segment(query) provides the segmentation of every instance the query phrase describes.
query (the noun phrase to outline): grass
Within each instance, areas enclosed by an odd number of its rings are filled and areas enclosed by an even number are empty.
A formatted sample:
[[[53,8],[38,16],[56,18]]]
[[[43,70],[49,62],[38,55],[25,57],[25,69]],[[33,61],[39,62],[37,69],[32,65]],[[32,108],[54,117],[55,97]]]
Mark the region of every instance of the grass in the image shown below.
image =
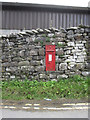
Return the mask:
[[[86,77],[74,76],[74,77],[66,79],[61,79],[57,81],[59,82],[53,81],[43,82],[39,82],[35,80],[34,81],[30,81],[26,79],[24,81],[16,80],[8,81],[4,81],[0,82],[0,89],[2,85],[2,99],[20,100],[25,99],[33,99],[40,100],[46,98],[52,99],[67,98],[72,99],[76,98],[74,99],[88,98],[88,81],[90,81],[90,77]]]

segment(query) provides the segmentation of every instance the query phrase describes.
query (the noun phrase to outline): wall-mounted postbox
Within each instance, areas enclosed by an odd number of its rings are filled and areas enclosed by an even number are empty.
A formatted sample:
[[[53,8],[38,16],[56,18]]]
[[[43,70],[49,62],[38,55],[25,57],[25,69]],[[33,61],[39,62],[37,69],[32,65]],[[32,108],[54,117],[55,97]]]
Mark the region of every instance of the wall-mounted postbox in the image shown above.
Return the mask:
[[[46,71],[55,71],[55,45],[47,45],[45,46],[46,52],[45,50],[46,54],[46,61],[45,59],[46,63]]]

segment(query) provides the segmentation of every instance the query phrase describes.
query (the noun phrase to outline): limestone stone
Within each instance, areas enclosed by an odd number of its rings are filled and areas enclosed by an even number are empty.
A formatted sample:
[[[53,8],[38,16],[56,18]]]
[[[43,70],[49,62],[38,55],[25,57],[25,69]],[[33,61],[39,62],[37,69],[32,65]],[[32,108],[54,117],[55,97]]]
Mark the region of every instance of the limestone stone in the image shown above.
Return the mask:
[[[65,62],[73,62],[77,61],[73,58],[69,58],[71,59],[66,59]]]
[[[59,70],[66,70],[67,68],[67,63],[61,63],[59,66]]]
[[[69,35],[73,35],[74,34],[73,30],[70,30],[66,33]]]
[[[85,76],[89,76],[90,74],[90,72],[86,71],[82,72],[82,75]]]
[[[56,74],[51,74],[48,76],[52,79],[56,78]]]
[[[82,69],[83,70],[85,66],[83,63],[77,63],[76,66],[77,69]]]
[[[77,28],[79,29],[75,30],[75,33],[84,33],[84,28]]]
[[[64,53],[65,52],[61,49],[58,49],[56,52],[57,55],[63,55]]]
[[[64,74],[63,75],[59,75],[58,74],[57,79],[64,78],[68,78],[68,76]]]
[[[39,49],[39,55],[45,56],[44,55],[44,48],[40,48],[42,49]]]
[[[35,66],[40,65],[40,61],[32,61],[29,63],[33,66]]]
[[[76,40],[80,40],[84,38],[83,37],[82,34],[80,34],[76,33],[74,36],[74,37]]]
[[[55,35],[53,33],[49,33],[48,36],[49,37],[53,37]]]
[[[83,44],[76,44],[76,47],[83,47],[85,45]]]
[[[73,35],[67,35],[68,40],[69,39],[71,39],[75,36]]]
[[[85,32],[87,33],[90,33],[90,28],[85,28]]]
[[[46,78],[46,74],[40,74],[40,78],[43,78],[41,79]]]
[[[30,55],[38,55],[37,49],[36,51],[35,49],[30,51]]]
[[[30,71],[34,71],[34,66],[21,66],[21,70],[25,70],[28,71],[26,70]]]
[[[24,50],[23,50],[19,52],[19,54],[22,58],[24,55]]]
[[[80,62],[83,63],[84,61],[84,57],[83,56],[79,56],[76,61],[76,62]]]
[[[56,81],[57,83],[57,79],[53,79],[50,81]]]
[[[45,70],[44,66],[38,66],[37,68],[36,66],[36,71],[40,72]]]
[[[55,36],[58,37],[65,37],[66,35],[67,34],[60,32],[55,33]]]
[[[71,52],[72,51],[69,50],[65,51],[65,54],[70,54]]]
[[[17,64],[20,66],[26,66],[30,65],[29,61],[22,61]]]
[[[12,79],[15,79],[15,76],[14,75],[9,77]]]

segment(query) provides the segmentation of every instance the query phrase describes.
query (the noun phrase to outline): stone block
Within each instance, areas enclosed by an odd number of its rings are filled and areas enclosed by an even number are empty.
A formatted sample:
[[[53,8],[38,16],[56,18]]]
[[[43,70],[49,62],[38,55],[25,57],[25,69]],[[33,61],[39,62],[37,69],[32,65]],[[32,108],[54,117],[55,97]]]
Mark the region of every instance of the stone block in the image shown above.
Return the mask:
[[[24,55],[24,50],[23,50],[19,52],[19,56],[23,57],[25,54]]]
[[[85,66],[83,63],[77,63],[76,66],[77,69],[82,69],[83,70]]]
[[[90,74],[90,72],[86,71],[82,72],[82,75],[85,76],[89,76]]]
[[[76,47],[84,47],[84,44],[76,44]]]
[[[85,28],[85,32],[87,33],[90,33],[90,28]]]
[[[69,50],[65,51],[65,53],[66,55],[72,53],[70,52],[72,51]]]
[[[63,55],[64,53],[65,52],[61,49],[58,49],[56,52],[57,55]]]
[[[82,34],[78,34],[78,33],[74,35],[74,38],[78,40],[84,39],[83,38]]]
[[[49,75],[50,79],[55,79],[56,78],[56,74],[51,74]]]
[[[79,56],[76,61],[77,62],[78,62],[81,63],[79,62],[83,63],[84,61],[84,56]]]
[[[42,49],[39,49],[39,55],[45,56],[44,55],[44,48],[40,48]]]
[[[65,37],[66,35],[66,33],[58,32],[54,34],[56,35],[54,36],[59,37]]]
[[[29,63],[33,66],[35,66],[40,65],[40,61],[32,61]]]
[[[67,63],[61,63],[59,66],[59,70],[66,70],[67,68]]]
[[[36,71],[41,72],[39,71],[44,71],[45,69],[45,67],[43,66],[38,66],[37,68],[36,66]]]
[[[69,35],[73,35],[74,34],[73,30],[70,30],[66,33]]]
[[[58,74],[57,79],[64,78],[68,78],[68,76],[64,74],[63,75],[59,75]]]
[[[40,78],[42,79],[46,78],[46,74],[40,74]]]
[[[37,50],[33,49],[35,50],[31,50],[30,53],[31,56],[35,55],[39,55],[38,54]]]
[[[29,61],[22,61],[17,64],[20,66],[29,66],[30,65]]]
[[[75,44],[74,42],[69,42],[66,44],[70,47],[71,45],[71,47],[76,45]]]
[[[9,77],[12,79],[15,79],[15,76],[14,75]]]

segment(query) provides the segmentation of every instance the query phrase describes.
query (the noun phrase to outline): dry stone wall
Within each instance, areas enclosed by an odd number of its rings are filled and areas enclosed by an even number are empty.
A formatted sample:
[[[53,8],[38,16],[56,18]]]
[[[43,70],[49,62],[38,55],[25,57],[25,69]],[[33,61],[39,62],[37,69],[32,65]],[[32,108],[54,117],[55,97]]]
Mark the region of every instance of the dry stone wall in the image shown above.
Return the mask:
[[[26,77],[30,80],[36,80],[41,81],[41,80],[45,81],[52,80],[56,80],[56,81],[60,78],[67,78],[76,74],[86,76],[88,76],[90,72],[89,71],[90,66],[89,59],[90,59],[89,54],[89,45],[90,31],[90,27],[70,27],[72,28],[62,29],[64,28],[58,29],[60,30],[54,28],[46,29],[29,30],[16,34],[11,34],[7,36],[3,35],[0,39],[2,55],[1,54],[2,70],[2,76],[1,76],[3,80],[11,79],[15,79],[16,78],[24,80]],[[45,68],[46,67],[45,62],[45,45],[55,45],[56,51],[56,56],[55,54],[56,60],[55,59],[56,69],[55,71],[46,71]]]

